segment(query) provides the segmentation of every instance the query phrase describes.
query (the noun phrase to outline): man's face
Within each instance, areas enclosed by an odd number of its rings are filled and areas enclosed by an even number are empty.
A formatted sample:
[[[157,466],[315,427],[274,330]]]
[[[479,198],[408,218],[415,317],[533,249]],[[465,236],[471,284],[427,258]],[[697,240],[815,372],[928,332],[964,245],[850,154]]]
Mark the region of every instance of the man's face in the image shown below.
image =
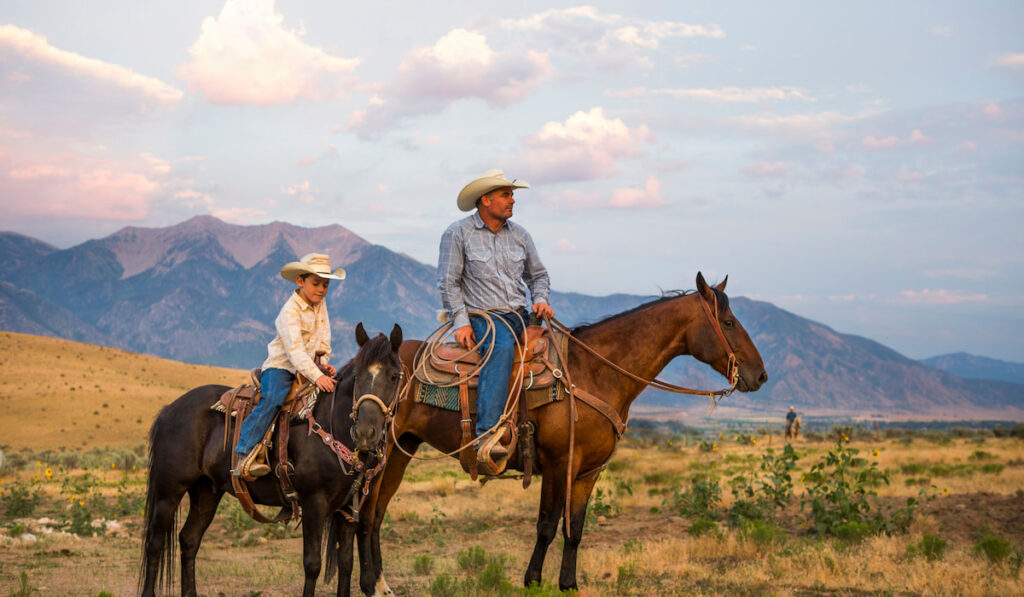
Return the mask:
[[[503,221],[509,219],[513,214],[513,208],[515,201],[513,197],[513,190],[510,186],[505,188],[497,189],[481,197],[481,211],[486,210],[487,214],[498,220]]]
[[[328,291],[330,280],[311,274],[296,279],[299,292],[303,299],[311,305],[315,305],[321,302]]]

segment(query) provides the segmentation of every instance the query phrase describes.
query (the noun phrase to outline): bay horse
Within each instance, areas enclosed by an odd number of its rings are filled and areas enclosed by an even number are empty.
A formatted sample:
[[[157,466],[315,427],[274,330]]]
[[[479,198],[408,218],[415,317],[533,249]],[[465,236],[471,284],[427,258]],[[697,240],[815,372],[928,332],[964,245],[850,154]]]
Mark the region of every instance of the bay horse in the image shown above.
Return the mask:
[[[313,419],[342,444],[350,437],[355,441],[354,458],[346,472],[342,464],[343,449],[330,444],[305,421],[289,433],[288,452],[295,471],[290,475],[301,506],[303,536],[304,596],[312,597],[321,567],[321,545],[325,526],[336,538],[340,521],[336,514],[349,504],[350,490],[358,492],[363,488],[353,487],[356,469],[367,470],[377,459],[383,445],[387,413],[383,411],[396,399],[402,378],[398,351],[402,342],[402,329],[396,324],[389,337],[380,334],[371,340],[360,323],[354,332],[359,349],[355,357],[335,373],[337,384],[333,393],[321,393],[312,410]],[[228,388],[220,384],[195,387],[162,409],[150,430],[150,464],[145,515],[145,532],[140,577],[142,596],[151,597],[161,577],[168,591],[172,588],[173,536],[179,504],[186,493],[189,497],[188,515],[179,533],[182,596],[196,596],[195,559],[203,536],[214,516],[225,491],[234,495],[230,472],[232,444],[224,442],[224,414],[209,409]],[[337,558],[339,571],[338,595],[348,595],[354,528],[348,535],[348,549],[332,541],[328,546],[328,572]],[[287,505],[276,477],[267,474],[248,485],[254,503],[282,507]],[[276,448],[269,459],[274,463]]]
[[[647,380],[653,379],[675,356],[691,355],[729,378],[733,353],[738,372],[735,388],[743,392],[757,391],[768,378],[760,354],[729,307],[725,279],[716,287],[710,287],[700,273],[696,274],[697,292],[663,297],[594,324],[575,328],[572,335],[625,370]],[[619,438],[608,417],[577,400],[574,444],[569,446],[572,400],[559,400],[529,412],[537,427],[535,441],[542,479],[536,543],[524,578],[524,584],[540,583],[544,558],[568,503],[559,584],[561,590],[577,589],[577,551],[582,537],[587,503],[602,468],[612,455]],[[383,575],[379,532],[388,505],[399,486],[411,457],[394,448],[394,441],[389,437],[387,463],[377,486],[371,492],[368,506],[358,524],[357,539],[360,555],[360,589],[367,595],[392,594]],[[397,405],[392,435],[410,455],[424,442],[447,454],[460,448],[460,414],[404,399]],[[573,342],[569,343],[566,369],[576,386],[601,399],[626,422],[630,405],[647,384],[621,374]],[[404,366],[413,371],[412,360],[422,342],[411,340],[403,343],[400,353]],[[706,305],[715,304],[715,318]]]
[[[785,438],[787,441],[794,440],[798,440],[801,426],[801,421],[800,417],[795,417],[792,421],[788,421],[785,428]]]

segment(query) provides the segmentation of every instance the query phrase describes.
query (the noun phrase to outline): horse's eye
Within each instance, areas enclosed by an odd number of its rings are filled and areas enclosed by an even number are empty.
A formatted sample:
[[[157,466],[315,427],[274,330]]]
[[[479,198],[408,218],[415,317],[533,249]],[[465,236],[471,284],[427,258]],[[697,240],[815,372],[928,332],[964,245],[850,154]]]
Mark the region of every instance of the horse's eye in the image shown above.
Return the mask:
[[[734,320],[729,319],[722,321],[725,326],[725,327],[730,328],[734,327]]]

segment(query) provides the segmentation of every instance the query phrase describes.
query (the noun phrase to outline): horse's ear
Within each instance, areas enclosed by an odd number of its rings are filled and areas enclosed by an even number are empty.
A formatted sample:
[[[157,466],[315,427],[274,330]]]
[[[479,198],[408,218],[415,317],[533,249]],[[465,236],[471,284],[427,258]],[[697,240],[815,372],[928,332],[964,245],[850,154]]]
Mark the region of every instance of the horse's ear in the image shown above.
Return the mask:
[[[396,323],[393,328],[390,335],[390,341],[392,348],[393,352],[397,352],[403,340],[403,333],[401,327]]]
[[[724,292],[727,282],[728,278],[727,274],[725,277],[715,288],[720,291]]]
[[[358,346],[362,347],[365,343],[369,341],[368,335],[363,326],[362,322],[359,322],[356,327],[355,332],[355,336]]]
[[[696,279],[696,284],[698,292],[707,300],[710,301],[714,300],[713,295],[711,291],[709,286],[705,280],[701,272],[698,272]]]

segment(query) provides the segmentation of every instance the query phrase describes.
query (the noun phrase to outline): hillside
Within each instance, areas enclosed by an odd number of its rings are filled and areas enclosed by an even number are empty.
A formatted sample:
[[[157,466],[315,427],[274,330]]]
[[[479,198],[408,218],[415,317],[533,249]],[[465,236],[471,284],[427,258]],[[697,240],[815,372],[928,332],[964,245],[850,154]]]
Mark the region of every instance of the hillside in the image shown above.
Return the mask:
[[[191,388],[209,383],[238,384],[248,380],[247,371],[192,365],[100,346],[44,337],[0,331],[0,408],[4,413],[0,420],[0,447],[6,449],[56,449],[89,446],[131,446],[146,441],[149,427],[159,409]]]
[[[940,355],[920,361],[931,367],[942,370],[962,378],[973,379],[995,380],[1020,384],[1024,384],[1024,364],[1011,362],[961,352],[950,354]]]
[[[407,338],[423,337],[437,326],[435,315],[440,304],[434,267],[365,240],[340,225],[303,228],[280,222],[257,226],[236,226],[205,215],[165,228],[130,228],[61,251],[19,235],[0,236],[0,240],[16,248],[16,270],[0,270],[0,329],[84,341],[191,363],[248,369],[261,363],[273,334],[273,320],[292,287],[277,275],[281,265],[313,250],[324,250],[349,274],[344,282],[333,284],[328,298],[335,353],[351,354],[355,349],[352,331],[361,320],[371,332],[400,324]],[[756,394],[732,396],[722,403],[724,416],[773,417],[791,403],[806,414],[871,417],[1024,419],[1024,384],[963,378],[913,360],[867,338],[842,333],[767,303],[733,296],[734,313],[751,334],[767,365],[769,382]],[[651,298],[624,294],[599,297],[552,291],[551,300],[560,320],[570,326],[594,321],[631,308]],[[725,381],[707,367],[686,356],[671,363],[661,377],[687,387],[721,388]],[[708,401],[649,391],[640,398],[636,413],[650,409],[688,412],[692,416],[704,416]],[[666,287],[692,287],[694,273],[664,282]],[[61,285],[47,284],[39,270],[60,278]]]

